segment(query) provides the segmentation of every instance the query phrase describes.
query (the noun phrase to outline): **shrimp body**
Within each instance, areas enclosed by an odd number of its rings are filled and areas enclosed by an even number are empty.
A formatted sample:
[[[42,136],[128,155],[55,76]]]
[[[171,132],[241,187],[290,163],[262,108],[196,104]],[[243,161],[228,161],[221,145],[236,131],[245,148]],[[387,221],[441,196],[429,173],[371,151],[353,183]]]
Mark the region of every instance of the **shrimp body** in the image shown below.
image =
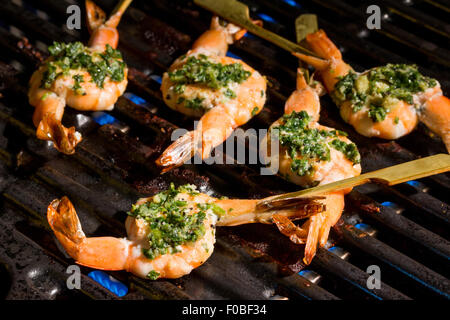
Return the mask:
[[[306,83],[302,73],[299,68],[297,82],[297,90],[292,93],[285,105],[285,116],[274,122],[269,129],[269,136],[273,130],[277,130],[280,145],[278,155],[269,154],[270,163],[278,162],[279,175],[292,182],[303,187],[310,187],[325,184],[359,175],[361,171],[361,167],[359,163],[359,154],[354,144],[348,139],[344,133],[319,124],[320,103],[318,93]],[[274,220],[281,232],[289,237],[294,243],[306,243],[304,263],[309,264],[314,256],[318,243],[322,248],[326,243],[330,229],[339,220],[344,208],[344,195],[352,190],[347,189],[324,195],[325,199],[318,200],[325,206],[325,210],[309,218],[302,227],[297,227],[290,220],[276,216]],[[267,139],[269,146],[268,151],[272,142]],[[318,150],[314,155],[313,150]],[[319,144],[314,143],[319,140]],[[348,152],[353,149],[353,153]]]
[[[173,72],[180,68],[188,61],[189,57],[206,57],[209,62],[222,65],[232,65],[237,63],[242,66],[243,70],[251,74],[243,83],[231,82],[227,87],[219,90],[204,85],[192,84],[186,84],[182,93],[177,93],[176,86],[170,79],[168,72],[164,73],[161,88],[165,103],[172,109],[192,117],[202,117],[209,111],[214,108],[218,107],[225,111],[226,105],[231,105],[230,112],[237,126],[242,125],[252,118],[255,113],[260,111],[265,101],[264,95],[260,91],[265,91],[266,85],[265,79],[255,70],[240,60],[224,56],[210,55],[206,55],[204,50],[191,50],[188,54],[179,59],[170,67],[169,72]],[[254,110],[255,106],[259,106],[258,111]],[[199,102],[194,104],[195,99]]]
[[[320,74],[327,90],[340,109],[341,117],[355,128],[358,133],[368,137],[377,137],[385,139],[396,139],[408,134],[416,127],[418,121],[422,121],[429,129],[439,135],[443,140],[450,153],[450,115],[448,99],[444,97],[438,81],[421,75],[415,66],[389,64],[385,66],[373,68],[361,73],[357,73],[347,64],[342,59],[342,55],[322,29],[314,33],[308,35],[306,39],[312,50],[325,60],[294,53],[296,56],[315,67]]]
[[[361,170],[359,163],[355,164],[346,157],[342,152],[330,147],[330,160],[308,159],[311,169],[307,174],[299,175],[294,171],[292,169],[292,163],[295,159],[299,160],[308,158],[303,156],[299,155],[292,159],[286,147],[280,146],[278,159],[279,163],[279,172],[281,176],[287,177],[288,180],[298,185],[305,187],[309,187],[332,182],[352,177],[359,174]],[[321,125],[313,121],[309,126],[310,129],[315,129],[323,131],[332,132],[336,131],[335,129]],[[324,141],[328,144],[337,139],[348,145],[352,143],[346,136],[338,136],[336,137],[327,137]],[[282,122],[278,120],[272,124],[271,129],[279,127]],[[277,159],[273,159],[272,161],[277,161]]]
[[[417,113],[414,107],[400,100],[390,111],[384,120],[374,123],[369,114],[369,108],[365,105],[360,111],[354,112],[352,104],[349,102],[345,102],[341,105],[340,110],[341,117],[348,123],[352,125],[358,133],[367,137],[377,137],[385,139],[396,139],[408,134],[415,128],[418,122],[418,118]]]
[[[112,110],[116,101],[125,91],[127,84],[127,68],[124,68],[124,76],[123,80],[116,82],[107,77],[103,84],[103,88],[98,87],[94,82],[90,73],[82,69],[69,70],[66,75],[61,75],[53,82],[49,88],[45,89],[41,87],[44,73],[48,71],[47,65],[41,65],[38,70],[34,72],[30,80],[29,100],[32,105],[38,108],[44,108],[41,106],[49,103],[53,99],[57,97],[62,106],[67,105],[77,110],[84,111],[91,111]],[[80,88],[74,90],[76,77],[81,77],[84,81],[79,84]],[[93,53],[96,52],[100,54],[100,51],[88,50]],[[57,74],[63,71],[56,69]],[[50,98],[49,102],[46,98]]]
[[[48,206],[47,219],[55,235],[66,251],[79,264],[102,270],[125,270],[143,278],[178,278],[189,273],[207,260],[213,252],[215,240],[215,226],[231,226],[249,223],[272,223],[273,214],[294,219],[307,217],[322,210],[322,205],[313,199],[299,199],[289,205],[275,205],[268,208],[258,208],[259,200],[218,199],[196,191],[195,186],[186,185],[175,189],[173,186],[168,190],[149,198],[140,199],[134,206],[126,220],[127,238],[103,237],[85,237],[73,205],[67,197],[55,200]]]
[[[28,93],[29,103],[35,107],[33,121],[37,129],[37,137],[40,139],[53,141],[55,148],[64,153],[71,154],[75,152],[75,146],[82,140],[81,135],[73,128],[65,128],[61,123],[65,105],[81,111],[88,111],[111,110],[117,100],[123,93],[127,85],[127,74],[128,70],[121,57],[119,52],[114,50],[118,43],[118,33],[116,28],[122,14],[131,1],[127,0],[122,0],[117,12],[106,21],[104,12],[91,1],[87,0],[86,5],[89,27],[91,33],[90,46],[85,48],[81,43],[63,44],[55,43],[49,50],[51,55],[33,74],[30,80]],[[104,68],[104,74],[100,74],[100,66],[108,66]]]
[[[225,56],[228,46],[236,35],[240,33],[240,29],[229,23],[225,28],[219,24],[217,16],[212,20],[211,29],[204,33],[194,44],[192,49],[185,55],[176,60],[167,73],[163,75],[161,88],[164,100],[170,108],[192,117],[201,117],[195,130],[180,138],[167,148],[156,163],[161,166],[167,171],[174,167],[181,165],[198,151],[204,160],[209,156],[212,149],[226,140],[237,127],[243,125],[262,110],[266,99],[266,79],[252,68],[240,60]]]

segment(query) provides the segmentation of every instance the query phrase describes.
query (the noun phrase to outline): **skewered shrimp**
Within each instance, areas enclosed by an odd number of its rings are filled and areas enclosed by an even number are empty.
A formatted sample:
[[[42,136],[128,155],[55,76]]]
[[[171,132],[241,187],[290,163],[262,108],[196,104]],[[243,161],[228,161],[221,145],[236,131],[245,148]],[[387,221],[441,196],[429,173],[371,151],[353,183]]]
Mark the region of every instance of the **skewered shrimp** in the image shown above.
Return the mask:
[[[269,154],[270,163],[278,163],[279,175],[292,182],[303,187],[325,184],[359,175],[361,171],[360,158],[357,148],[347,137],[345,133],[319,124],[320,102],[317,90],[308,85],[300,68],[297,75],[297,90],[292,93],[285,105],[285,115],[271,125],[265,144],[269,144],[268,150],[271,150],[270,145],[274,141],[268,137],[275,133],[280,144],[279,154]],[[307,265],[313,260],[318,243],[321,248],[326,244],[330,229],[339,219],[344,208],[344,195],[352,190],[349,189],[328,194],[320,201],[327,209],[311,217],[302,227],[298,227],[285,217],[275,216],[273,219],[281,232],[286,235],[295,243],[306,243],[304,261]]]
[[[231,24],[223,26],[219,23],[218,17],[213,17],[210,30],[206,31],[193,45],[192,49],[185,55],[178,58],[163,76],[161,88],[165,103],[171,108],[192,117],[201,117],[196,130],[185,134],[168,147],[156,162],[160,166],[164,167],[163,172],[181,165],[198,151],[203,159],[209,157],[211,150],[229,137],[233,130],[247,122],[262,110],[266,99],[266,79],[253,69],[242,61],[225,56],[229,44],[243,36],[245,31]]]
[[[125,222],[128,238],[102,237],[85,237],[73,205],[67,197],[54,200],[48,207],[47,215],[48,221],[57,238],[67,252],[78,264],[104,270],[126,270],[140,277],[153,279],[162,278],[177,278],[190,273],[195,268],[204,263],[212,254],[214,247],[216,226],[232,226],[249,223],[271,223],[273,214],[294,219],[304,218],[323,210],[322,205],[313,199],[296,199],[287,203],[277,203],[269,209],[258,207],[258,200],[218,199],[198,192],[194,186],[187,185],[176,188],[172,185],[170,189],[149,198],[140,199],[132,208]]]
[[[39,139],[53,141],[55,148],[66,154],[74,154],[76,145],[82,140],[81,134],[75,131],[74,127],[68,128],[64,127],[61,122],[66,104],[75,109],[83,111],[111,110],[117,100],[123,93],[127,85],[127,69],[119,51],[114,49],[118,46],[118,32],[116,28],[122,15],[132,0],[122,0],[109,19],[105,22],[105,13],[90,0],[86,0],[88,26],[91,36],[88,48],[78,42],[65,44],[56,42],[49,48],[50,58],[35,71],[30,80],[29,103],[35,107],[33,122],[37,128],[36,134]]]
[[[450,100],[444,96],[438,81],[421,75],[413,65],[388,65],[371,69],[361,73],[355,73],[351,67],[342,60],[342,55],[322,29],[307,36],[307,42],[314,52],[326,60],[324,60],[294,52],[294,55],[316,68],[321,75],[326,88],[340,109],[341,117],[355,128],[358,133],[368,137],[378,137],[386,139],[396,139],[408,134],[415,128],[420,119],[429,129],[441,137],[448,151],[450,152]]]

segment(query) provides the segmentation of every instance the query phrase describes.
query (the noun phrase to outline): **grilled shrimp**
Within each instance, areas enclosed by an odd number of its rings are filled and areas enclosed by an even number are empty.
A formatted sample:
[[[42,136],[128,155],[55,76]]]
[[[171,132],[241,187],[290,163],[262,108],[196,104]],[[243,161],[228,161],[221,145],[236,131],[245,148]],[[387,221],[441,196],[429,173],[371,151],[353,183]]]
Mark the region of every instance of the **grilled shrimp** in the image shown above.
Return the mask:
[[[231,24],[223,26],[219,23],[218,17],[213,17],[210,29],[200,36],[193,45],[192,49],[186,54],[177,59],[163,76],[161,88],[164,100],[170,108],[192,117],[201,117],[196,130],[187,133],[169,146],[156,162],[160,166],[164,167],[163,172],[181,165],[198,151],[203,159],[209,157],[211,150],[229,137],[233,130],[247,122],[262,110],[266,99],[266,79],[241,60],[225,56],[229,45],[246,32]]]
[[[327,36],[322,29],[307,36],[307,42],[314,52],[325,60],[296,53],[294,55],[316,68],[320,74],[327,90],[340,109],[341,117],[355,128],[358,133],[368,137],[377,137],[387,139],[396,139],[408,134],[415,128],[420,119],[429,129],[441,137],[448,151],[450,152],[450,100],[444,96],[437,80],[426,77],[420,74],[414,65],[391,64],[381,67],[373,68],[361,73],[354,72],[352,68],[342,60],[342,56],[340,52]]]
[[[297,74],[297,90],[292,93],[285,105],[285,115],[271,125],[266,142],[270,144],[273,139],[269,139],[270,135],[275,133],[280,144],[279,153],[275,155],[269,154],[270,163],[278,162],[279,175],[292,182],[303,187],[309,187],[329,183],[359,175],[361,171],[360,158],[357,148],[347,137],[345,133],[319,124],[320,102],[317,90],[308,85],[300,68]],[[273,219],[282,233],[290,237],[294,243],[306,243],[304,262],[308,265],[314,257],[318,243],[320,247],[325,246],[330,229],[338,220],[344,208],[344,195],[352,190],[349,189],[328,194],[320,202],[325,205],[325,210],[313,216],[300,228],[295,225],[285,217],[275,216]],[[269,145],[268,150],[272,150]]]
[[[88,48],[78,42],[70,43],[55,43],[49,47],[50,58],[34,72],[29,82],[30,88],[28,93],[29,103],[35,107],[33,122],[37,128],[36,134],[39,139],[53,141],[55,148],[66,154],[74,154],[76,145],[82,140],[81,134],[75,131],[74,127],[68,128],[64,127],[61,122],[66,104],[74,109],[86,111],[111,110],[117,100],[125,91],[127,84],[127,68],[122,59],[120,52],[114,49],[118,46],[118,32],[116,28],[124,11],[132,0],[122,0],[110,18],[106,21],[104,12],[91,1],[86,0],[88,26],[91,36]]]
[[[56,199],[48,206],[47,215],[48,221],[56,237],[70,256],[79,264],[93,268],[105,270],[125,270],[143,278],[155,279],[160,278],[177,278],[190,273],[195,268],[203,264],[212,254],[214,247],[216,226],[232,226],[249,223],[272,223],[273,214],[292,219],[304,218],[323,210],[322,205],[313,199],[297,199],[289,204],[277,203],[269,209],[258,207],[258,200],[218,199],[198,192],[194,186],[187,185],[176,188],[172,185],[169,189],[149,198],[140,199],[131,209],[125,223],[128,238],[102,237],[85,237],[74,207],[68,198]]]

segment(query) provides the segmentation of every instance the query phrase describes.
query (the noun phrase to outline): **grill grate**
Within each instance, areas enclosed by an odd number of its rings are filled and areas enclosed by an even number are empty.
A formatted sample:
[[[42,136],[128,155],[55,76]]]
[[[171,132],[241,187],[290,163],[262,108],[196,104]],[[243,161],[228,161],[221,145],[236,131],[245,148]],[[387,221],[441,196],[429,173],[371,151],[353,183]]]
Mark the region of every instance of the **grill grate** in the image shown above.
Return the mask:
[[[72,157],[59,154],[45,142],[37,140],[31,118],[32,110],[26,99],[26,83],[50,41],[70,41],[89,38],[85,29],[71,33],[64,27],[68,1],[41,1],[37,3],[22,1],[3,1],[0,12],[0,88],[3,96],[0,100],[0,184],[2,207],[0,214],[0,282],[5,285],[0,291],[0,298],[17,299],[119,299],[88,276],[91,269],[82,267],[82,290],[68,290],[65,283],[67,266],[73,263],[54,240],[45,218],[46,207],[52,199],[66,195],[74,202],[87,235],[106,235],[125,236],[123,225],[125,214],[137,197],[161,191],[171,182],[196,184],[203,191],[218,195],[255,198],[297,188],[276,177],[260,177],[255,167],[240,165],[183,166],[161,176],[153,162],[170,140],[170,134],[176,127],[191,127],[191,121],[164,106],[159,89],[160,77],[174,59],[186,51],[193,40],[209,26],[210,14],[187,1],[134,1],[119,27],[121,50],[130,68],[128,92],[108,115],[83,113],[66,108],[64,121],[69,125],[75,125],[85,138]],[[108,272],[128,287],[128,293],[120,299],[279,299],[371,299],[448,298],[450,294],[448,260],[450,256],[448,193],[450,189],[450,176],[444,174],[393,187],[359,186],[346,197],[346,211],[331,234],[327,247],[319,250],[312,264],[305,268],[301,261],[303,247],[292,244],[271,226],[253,225],[218,229],[215,252],[205,264],[182,279],[173,280],[145,281],[125,272]],[[440,46],[448,41],[449,26],[440,15],[439,1],[414,1],[411,5],[388,0],[379,3],[384,15],[381,30],[365,30],[365,8],[374,1],[337,1],[261,0],[247,2],[253,16],[263,19],[267,28],[294,40],[294,19],[298,14],[310,12],[319,14],[319,24],[342,49],[346,60],[358,70],[391,62],[417,63],[425,74],[439,79],[445,93],[449,93],[448,50]],[[287,53],[252,35],[248,35],[230,48],[230,54],[241,58],[268,77],[272,84],[265,109],[243,128],[266,128],[281,115],[283,103],[294,88],[296,60]],[[361,150],[364,171],[369,171],[444,151],[442,143],[421,126],[408,136],[393,142],[363,138],[343,123],[329,97],[323,97],[321,123],[346,131]],[[367,289],[368,265],[378,265],[381,269],[382,289]],[[112,9],[114,1],[97,1],[102,7]],[[23,35],[29,39],[30,44],[24,46]],[[381,213],[376,213],[373,206],[381,208]]]

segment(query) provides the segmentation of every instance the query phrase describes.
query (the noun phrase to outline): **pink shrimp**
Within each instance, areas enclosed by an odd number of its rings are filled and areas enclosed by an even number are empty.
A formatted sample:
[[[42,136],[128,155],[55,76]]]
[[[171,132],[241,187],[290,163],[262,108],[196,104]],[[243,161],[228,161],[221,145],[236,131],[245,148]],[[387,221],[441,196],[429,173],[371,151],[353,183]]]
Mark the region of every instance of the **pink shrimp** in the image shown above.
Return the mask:
[[[329,147],[329,158],[323,160],[314,157],[310,158],[306,155],[297,154],[293,159],[292,154],[288,150],[290,145],[280,145],[279,155],[269,155],[271,163],[278,162],[279,174],[294,183],[304,187],[308,187],[317,184],[321,185],[359,175],[361,171],[361,167],[359,163],[359,158],[351,159],[340,150],[333,147],[333,141],[337,139],[346,145],[352,145],[352,143],[342,132],[325,136],[323,143]],[[326,244],[331,226],[335,225],[341,215],[344,208],[344,195],[352,190],[349,189],[344,190],[324,195],[324,199],[319,201],[325,206],[325,210],[309,218],[302,227],[298,227],[285,217],[274,216],[274,220],[281,232],[289,237],[294,243],[306,243],[304,261],[307,265],[313,260],[318,244],[321,248]],[[295,117],[297,113],[306,112],[308,116],[308,124],[306,130],[317,130],[317,132],[337,132],[332,128],[326,127],[319,124],[320,104],[318,92],[308,85],[300,68],[297,76],[297,90],[292,93],[285,105],[285,116],[276,121],[270,128],[269,132],[285,124],[291,114]],[[299,171],[293,169],[293,162],[306,159],[311,167],[308,171],[299,173]]]
[[[36,134],[39,139],[53,141],[56,149],[66,154],[74,154],[76,145],[82,140],[81,134],[75,131],[74,127],[68,128],[64,127],[61,122],[66,104],[75,109],[83,111],[111,110],[117,100],[123,93],[127,85],[127,69],[123,62],[121,57],[114,53],[114,57],[110,61],[118,68],[122,68],[122,74],[114,80],[107,74],[100,85],[86,67],[69,67],[60,62],[55,62],[55,57],[51,57],[34,72],[30,80],[30,88],[28,94],[30,104],[35,107],[33,122],[37,128]],[[90,0],[86,0],[86,5],[88,25],[91,36],[88,47],[82,47],[81,43],[67,44],[69,46],[83,52],[84,58],[89,57],[94,63],[103,59],[101,55],[111,49],[115,49],[118,44],[118,32],[116,28],[122,15],[132,0],[122,0],[109,19],[105,22],[105,13]],[[64,47],[66,44],[58,44]]]
[[[219,22],[218,17],[213,17],[210,30],[201,35],[187,54],[177,59],[163,76],[161,88],[165,103],[171,108],[192,117],[201,117],[196,129],[182,136],[166,149],[156,162],[165,172],[182,164],[197,152],[201,153],[202,159],[209,157],[211,150],[229,137],[233,130],[247,122],[262,110],[266,99],[266,79],[243,61],[225,56],[229,44],[240,37],[246,32],[231,24],[227,24],[224,28]],[[204,70],[213,70],[217,71],[227,69],[233,76],[224,80],[214,79],[208,76],[212,73]],[[194,73],[200,77],[191,78],[191,73]]]
[[[311,49],[324,60],[297,53],[292,54],[316,68],[320,74],[327,90],[338,105],[342,118],[354,127],[358,133],[368,137],[377,137],[387,139],[396,139],[408,134],[415,128],[420,119],[429,129],[441,137],[448,151],[450,152],[450,100],[443,95],[439,82],[423,76],[417,72],[418,76],[422,79],[418,89],[410,90],[410,98],[406,99],[404,95],[392,96],[390,87],[391,83],[385,79],[377,79],[371,80],[371,75],[384,68],[404,69],[399,71],[405,74],[405,70],[412,70],[413,66],[399,65],[390,65],[374,68],[361,73],[355,73],[351,67],[343,61],[341,53],[322,29],[307,36],[306,40]],[[348,92],[343,92],[340,80],[350,75],[348,79],[354,81],[353,88],[348,88],[356,98],[349,99]],[[379,104],[378,108],[373,107],[374,102]],[[382,97],[384,102],[379,103]],[[380,116],[375,113],[381,112]]]
[[[232,226],[250,223],[272,223],[272,215],[294,219],[304,218],[321,211],[323,206],[314,199],[297,199],[289,204],[276,204],[267,209],[258,207],[259,200],[219,199],[197,192],[195,186],[187,185],[165,191],[149,198],[140,199],[133,207],[125,222],[128,238],[102,237],[86,237],[82,229],[74,207],[68,198],[56,199],[48,206],[47,215],[48,222],[56,237],[70,256],[79,264],[93,268],[105,270],[125,270],[143,278],[177,278],[187,274],[204,263],[213,254],[216,226]],[[175,244],[169,243],[174,233],[164,234],[165,230],[176,227],[179,219],[183,219],[183,229],[178,229],[176,237],[180,237],[184,230],[193,221],[195,227],[187,233],[189,239]],[[164,231],[155,227],[156,220],[148,221],[153,218],[164,219]],[[150,240],[153,234],[157,238],[155,247]],[[161,252],[162,241],[170,244]],[[177,216],[177,221],[170,220],[169,216]],[[197,237],[191,238],[195,233]],[[156,247],[155,251],[148,253]]]

